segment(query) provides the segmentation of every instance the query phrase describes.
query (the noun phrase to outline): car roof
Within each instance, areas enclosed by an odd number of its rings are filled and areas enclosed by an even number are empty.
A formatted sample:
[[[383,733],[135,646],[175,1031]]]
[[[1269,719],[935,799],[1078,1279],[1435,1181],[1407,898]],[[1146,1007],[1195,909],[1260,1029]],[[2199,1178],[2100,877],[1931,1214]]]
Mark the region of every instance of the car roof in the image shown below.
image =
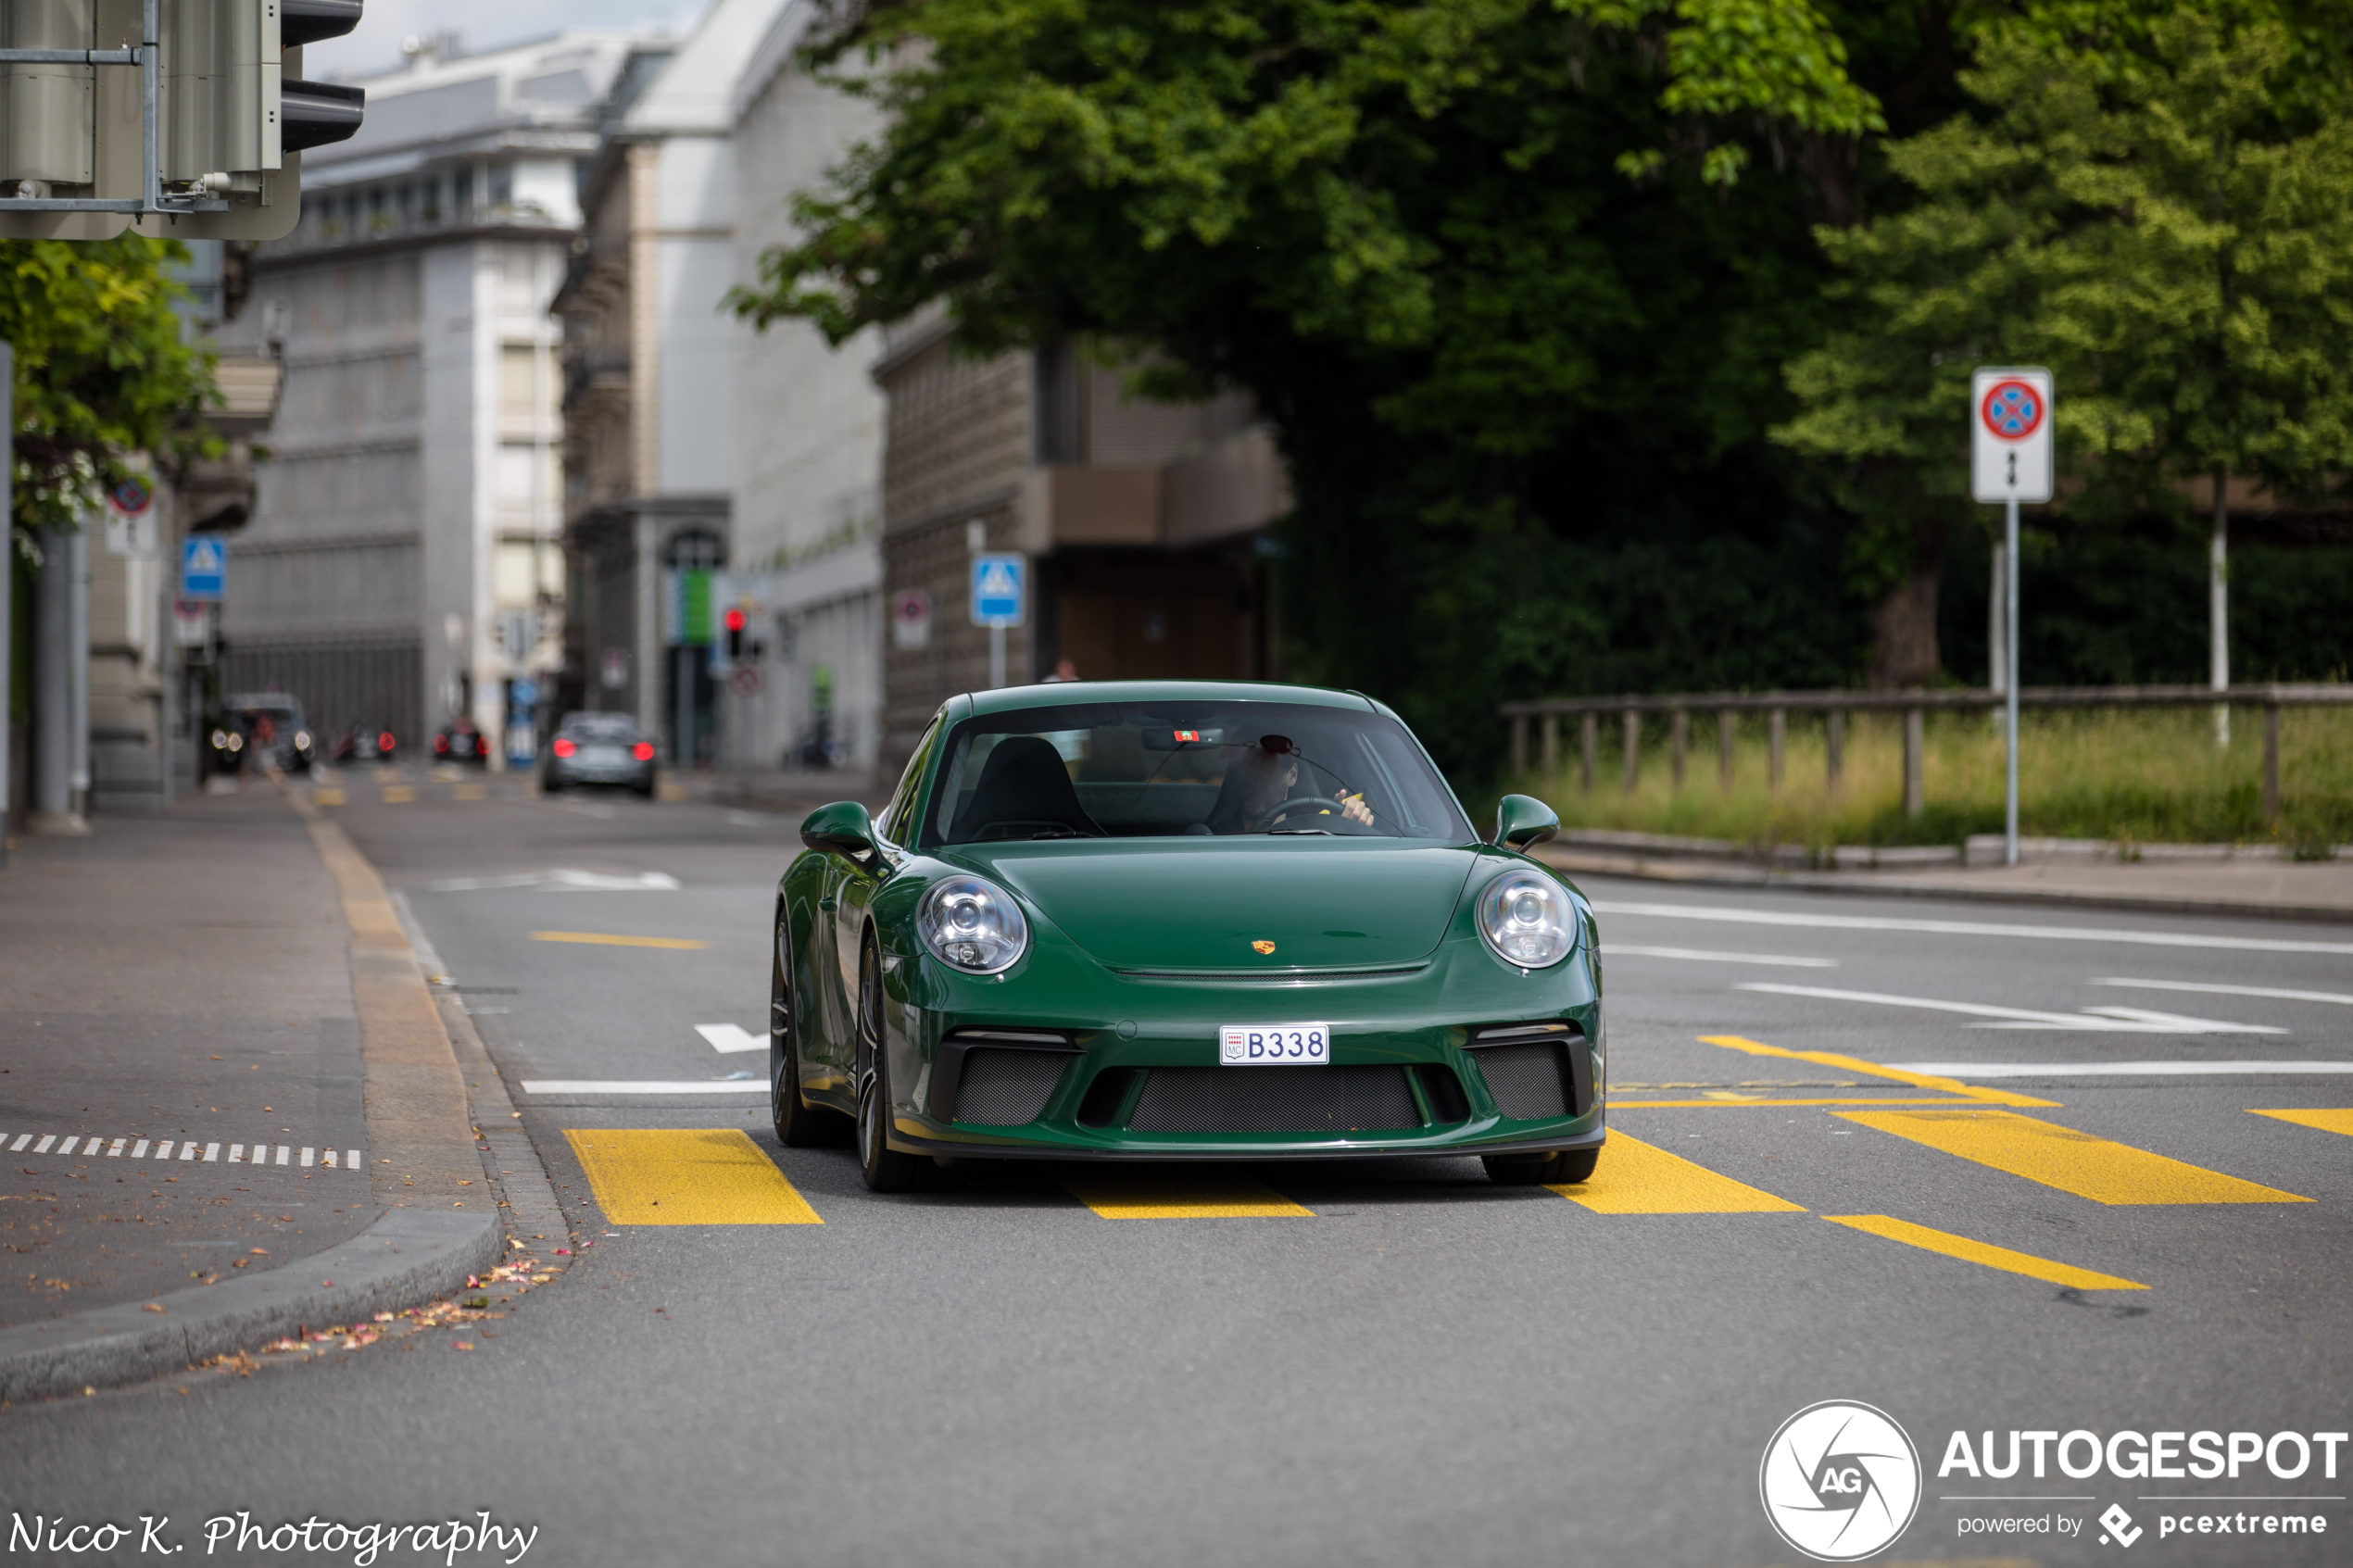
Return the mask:
[[[297,699],[286,693],[254,693],[233,696],[227,699],[226,706],[231,709],[257,709],[299,710],[300,705]]]
[[[1255,701],[1286,703],[1366,711],[1377,706],[1361,694],[1315,687],[1259,682],[1196,680],[1139,680],[1043,683],[970,694],[971,713],[976,716],[1044,707],[1090,703],[1148,703],[1159,701]]]

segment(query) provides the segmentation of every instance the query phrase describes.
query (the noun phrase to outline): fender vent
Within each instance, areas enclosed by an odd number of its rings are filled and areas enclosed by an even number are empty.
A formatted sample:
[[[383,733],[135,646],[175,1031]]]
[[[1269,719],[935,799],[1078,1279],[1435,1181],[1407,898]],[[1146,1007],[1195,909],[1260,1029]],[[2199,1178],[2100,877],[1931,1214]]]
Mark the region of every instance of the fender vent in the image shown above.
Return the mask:
[[[1417,1128],[1423,1124],[1402,1067],[1367,1065],[1311,1068],[1154,1068],[1126,1125],[1135,1132],[1287,1132],[1333,1135]]]
[[[988,1047],[968,1051],[956,1089],[955,1120],[960,1123],[998,1126],[1023,1125],[1037,1120],[1051,1098],[1066,1065],[1076,1059],[1071,1052]]]

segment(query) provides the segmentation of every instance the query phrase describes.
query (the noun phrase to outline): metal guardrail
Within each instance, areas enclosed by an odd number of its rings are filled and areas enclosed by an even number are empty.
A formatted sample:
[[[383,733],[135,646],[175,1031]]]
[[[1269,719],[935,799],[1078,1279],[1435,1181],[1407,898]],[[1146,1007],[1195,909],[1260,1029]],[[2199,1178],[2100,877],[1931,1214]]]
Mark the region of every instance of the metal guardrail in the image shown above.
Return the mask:
[[[1540,772],[1548,791],[1559,779],[1559,730],[1562,718],[1579,719],[1581,789],[1590,794],[1595,781],[1601,716],[1619,715],[1623,728],[1623,788],[1636,787],[1644,716],[1662,713],[1669,718],[1671,767],[1679,788],[1685,775],[1692,712],[1718,715],[1718,754],[1720,787],[1731,788],[1733,743],[1738,715],[1763,711],[1768,717],[1769,785],[1777,790],[1781,783],[1788,713],[1824,713],[1828,782],[1834,787],[1843,771],[1845,715],[1854,712],[1899,712],[1903,715],[1905,809],[1908,817],[1924,810],[1924,715],[1935,711],[1999,710],[2005,694],[1986,687],[1884,691],[1835,690],[1635,695],[1519,700],[1500,705],[1499,712],[1511,725],[1511,764],[1516,775],[1529,772],[1529,722],[1537,721]],[[2168,685],[2020,688],[2020,709],[2092,709],[2256,707],[2264,713],[2262,803],[2266,821],[2276,820],[2279,809],[2279,712],[2284,707],[2353,707],[2353,683],[2274,683],[2231,686]]]

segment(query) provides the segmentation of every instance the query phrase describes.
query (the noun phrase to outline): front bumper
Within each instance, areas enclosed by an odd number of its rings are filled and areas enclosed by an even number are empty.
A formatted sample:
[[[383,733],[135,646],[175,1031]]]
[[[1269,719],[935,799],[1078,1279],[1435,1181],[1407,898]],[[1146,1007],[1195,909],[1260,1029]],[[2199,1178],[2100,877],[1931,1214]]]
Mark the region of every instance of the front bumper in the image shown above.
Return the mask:
[[[908,1152],[971,1158],[1181,1160],[1234,1160],[1529,1153],[1597,1146],[1604,1139],[1605,1082],[1600,1003],[1584,951],[1551,970],[1526,973],[1497,963],[1479,945],[1447,942],[1424,964],[1378,976],[1233,981],[1131,977],[1100,968],[1080,955],[1041,946],[1007,982],[963,977],[920,955],[899,960],[885,976],[887,1035],[894,1104],[889,1143]],[[1324,1131],[1140,1130],[1124,1123],[1137,1115],[1154,1072],[1176,1069],[1192,1088],[1243,1083],[1242,1074],[1320,1074],[1349,1068],[1385,1069],[1410,1097],[1416,1125]],[[1541,1042],[1559,1050],[1562,1115],[1512,1115],[1480,1062],[1487,1031],[1556,1024]],[[961,1114],[968,1059],[982,1049],[1053,1052],[1064,1060],[1058,1073],[1042,1054],[1033,1067],[1053,1080],[1033,1117],[1015,1125],[981,1124]],[[1331,1026],[1331,1067],[1219,1067],[1214,1039],[1221,1024],[1316,1020]],[[1063,1005],[1047,1009],[1027,999],[1051,996]]]

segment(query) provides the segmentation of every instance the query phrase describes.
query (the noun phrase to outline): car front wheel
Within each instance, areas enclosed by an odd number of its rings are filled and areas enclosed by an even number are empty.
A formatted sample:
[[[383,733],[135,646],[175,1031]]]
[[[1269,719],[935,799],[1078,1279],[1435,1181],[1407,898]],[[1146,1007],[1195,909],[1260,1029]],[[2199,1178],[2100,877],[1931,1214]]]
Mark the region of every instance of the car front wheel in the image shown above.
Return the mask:
[[[781,922],[775,929],[774,951],[772,955],[771,1051],[772,1123],[780,1144],[791,1148],[838,1147],[849,1141],[849,1123],[837,1111],[809,1104],[801,1093],[790,989],[785,967],[786,931]]]
[[[919,1190],[927,1185],[935,1165],[929,1160],[889,1148],[887,1136],[891,1105],[882,1020],[883,997],[878,955],[870,942],[862,952],[858,1017],[858,1064],[857,1137],[862,1176],[867,1188],[877,1193],[900,1193]]]
[[[1491,1181],[1504,1185],[1555,1185],[1582,1184],[1593,1174],[1601,1151],[1600,1145],[1557,1151],[1548,1156],[1485,1156],[1481,1160]]]

